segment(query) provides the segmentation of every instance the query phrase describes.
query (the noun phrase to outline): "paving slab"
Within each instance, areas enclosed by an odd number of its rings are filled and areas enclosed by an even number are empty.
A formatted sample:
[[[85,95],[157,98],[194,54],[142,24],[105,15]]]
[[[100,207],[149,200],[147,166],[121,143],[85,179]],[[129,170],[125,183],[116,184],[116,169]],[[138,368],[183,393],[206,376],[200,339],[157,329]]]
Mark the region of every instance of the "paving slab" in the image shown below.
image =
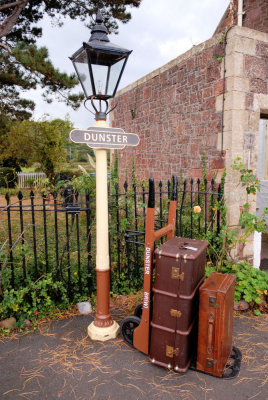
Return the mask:
[[[87,336],[87,328],[93,319],[93,315],[77,316],[66,319],[43,324],[37,332],[25,335],[16,335],[12,338],[0,339],[0,400],[43,399],[54,400],[60,399],[69,400],[141,400],[145,399],[174,400],[224,400],[228,399],[243,400],[266,400],[268,396],[268,315],[257,317],[247,314],[237,313],[234,319],[234,333],[233,337],[234,345],[242,351],[242,361],[239,375],[234,379],[221,379],[190,370],[184,374],[179,374],[156,366],[150,363],[145,355],[125,344],[120,336],[116,339],[102,343],[98,342],[92,342]],[[120,323],[120,315],[115,313],[114,318]]]

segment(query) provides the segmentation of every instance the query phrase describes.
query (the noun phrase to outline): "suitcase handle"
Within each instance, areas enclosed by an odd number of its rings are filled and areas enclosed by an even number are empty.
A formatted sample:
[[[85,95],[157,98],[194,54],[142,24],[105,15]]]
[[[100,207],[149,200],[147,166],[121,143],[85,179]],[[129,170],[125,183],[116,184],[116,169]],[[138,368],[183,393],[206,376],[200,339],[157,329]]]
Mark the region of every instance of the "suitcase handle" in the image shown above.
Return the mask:
[[[212,354],[213,350],[213,339],[214,325],[215,319],[213,314],[209,314],[208,323],[208,341],[207,350],[208,354]]]

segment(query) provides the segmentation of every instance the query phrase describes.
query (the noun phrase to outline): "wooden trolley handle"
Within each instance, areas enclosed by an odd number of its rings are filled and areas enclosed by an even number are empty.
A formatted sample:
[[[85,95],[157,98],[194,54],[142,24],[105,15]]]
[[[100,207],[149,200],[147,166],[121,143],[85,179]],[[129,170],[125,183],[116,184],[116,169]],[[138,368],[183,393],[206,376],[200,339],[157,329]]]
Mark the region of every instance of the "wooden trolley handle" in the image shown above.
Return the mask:
[[[135,348],[146,354],[150,353],[149,352],[150,317],[151,297],[151,292],[153,260],[154,244],[156,240],[166,235],[168,240],[174,237],[175,231],[176,210],[177,202],[177,181],[176,177],[173,177],[173,189],[171,199],[169,206],[168,219],[168,224],[160,229],[156,230],[154,226],[155,212],[155,195],[154,180],[149,178],[149,189],[148,206],[146,216],[145,244],[144,267],[143,303],[142,315],[140,323],[134,331],[133,336],[133,344]]]

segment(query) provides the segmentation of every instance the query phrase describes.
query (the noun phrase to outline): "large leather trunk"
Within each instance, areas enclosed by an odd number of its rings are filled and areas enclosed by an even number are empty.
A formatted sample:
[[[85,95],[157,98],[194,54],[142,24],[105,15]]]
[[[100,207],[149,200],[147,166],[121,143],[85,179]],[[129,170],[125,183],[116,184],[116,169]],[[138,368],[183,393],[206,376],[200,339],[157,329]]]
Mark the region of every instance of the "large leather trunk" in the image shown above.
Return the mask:
[[[198,338],[197,360],[196,369],[209,373],[215,376],[221,377],[232,350],[233,315],[235,280],[235,275],[231,274],[223,274],[215,272],[211,274],[200,288],[199,293],[199,315]]]
[[[207,242],[198,240],[174,237],[158,248],[155,252],[156,261],[155,274],[155,279],[153,287],[153,310],[151,326],[150,345],[149,360],[158,365],[180,372],[185,372],[189,367],[194,350],[197,344],[198,290],[204,279],[204,272],[206,260],[206,252]]]

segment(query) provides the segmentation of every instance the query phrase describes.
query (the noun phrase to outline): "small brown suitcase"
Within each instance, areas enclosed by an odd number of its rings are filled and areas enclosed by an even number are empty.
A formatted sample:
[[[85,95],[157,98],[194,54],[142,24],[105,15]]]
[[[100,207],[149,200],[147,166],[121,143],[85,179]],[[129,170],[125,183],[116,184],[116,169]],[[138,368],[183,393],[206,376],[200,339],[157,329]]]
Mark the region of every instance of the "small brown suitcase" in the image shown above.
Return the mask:
[[[229,274],[224,274],[213,272],[207,279],[200,288],[199,293],[199,312],[198,335],[197,363],[196,368],[201,371],[206,372],[215,376],[221,377],[232,350],[233,315],[235,280],[235,275]]]
[[[158,248],[155,252],[156,257],[155,278],[153,289],[153,312],[151,328],[149,360],[157,365],[171,369],[173,369],[178,372],[186,372],[190,364],[194,349],[196,348],[197,328],[198,306],[198,290],[204,278],[204,273],[206,258],[206,251],[207,243],[203,241],[198,240],[174,237]]]

